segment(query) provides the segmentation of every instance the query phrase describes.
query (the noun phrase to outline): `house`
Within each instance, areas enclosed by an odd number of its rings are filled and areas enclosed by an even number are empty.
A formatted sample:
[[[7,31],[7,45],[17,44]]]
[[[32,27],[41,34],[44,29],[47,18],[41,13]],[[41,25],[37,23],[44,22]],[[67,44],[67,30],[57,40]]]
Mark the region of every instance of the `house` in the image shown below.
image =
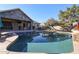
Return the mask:
[[[40,27],[40,23],[39,23],[35,21],[33,21],[33,28],[34,30],[38,30]]]
[[[17,8],[15,9],[8,10],[2,11],[0,11],[0,19],[3,25],[4,26],[0,29],[5,30],[31,30],[32,29],[32,25],[33,21],[30,17],[25,14],[21,9]]]

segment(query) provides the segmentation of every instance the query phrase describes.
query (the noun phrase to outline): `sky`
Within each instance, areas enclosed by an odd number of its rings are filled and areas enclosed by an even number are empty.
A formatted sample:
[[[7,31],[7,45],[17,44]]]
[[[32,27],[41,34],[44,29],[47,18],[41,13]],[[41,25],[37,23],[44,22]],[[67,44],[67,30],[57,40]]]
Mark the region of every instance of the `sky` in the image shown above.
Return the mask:
[[[6,10],[10,9],[19,8],[24,12],[32,19],[37,22],[42,23],[46,22],[48,19],[53,18],[57,20],[58,20],[59,11],[61,10],[65,11],[63,10],[66,10],[67,7],[71,7],[73,5],[71,4],[0,4],[0,10]]]

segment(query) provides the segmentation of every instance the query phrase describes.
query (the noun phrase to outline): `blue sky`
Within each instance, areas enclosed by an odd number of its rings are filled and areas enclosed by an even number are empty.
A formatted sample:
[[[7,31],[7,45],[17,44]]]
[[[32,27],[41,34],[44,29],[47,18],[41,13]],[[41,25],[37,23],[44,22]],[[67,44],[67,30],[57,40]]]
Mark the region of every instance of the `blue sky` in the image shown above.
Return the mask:
[[[71,4],[3,4],[1,5],[0,3],[0,10],[5,10],[10,9],[19,8],[23,11],[30,17],[34,20],[41,23],[47,21],[47,19],[52,18],[56,19],[57,21],[58,19],[58,15],[60,10],[66,10],[66,8],[72,6]]]

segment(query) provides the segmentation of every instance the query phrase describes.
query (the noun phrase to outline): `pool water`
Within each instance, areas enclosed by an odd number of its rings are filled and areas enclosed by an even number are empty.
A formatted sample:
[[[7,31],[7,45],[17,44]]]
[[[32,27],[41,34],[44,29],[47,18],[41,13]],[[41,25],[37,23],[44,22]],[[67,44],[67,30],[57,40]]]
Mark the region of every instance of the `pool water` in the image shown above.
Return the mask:
[[[7,50],[17,52],[39,52],[52,53],[59,53],[72,52],[73,50],[73,46],[71,38],[71,35],[70,34],[66,34],[54,33],[45,33],[47,34],[41,33],[31,33],[29,34],[28,33],[24,34],[19,35],[19,37],[11,44],[7,47]]]

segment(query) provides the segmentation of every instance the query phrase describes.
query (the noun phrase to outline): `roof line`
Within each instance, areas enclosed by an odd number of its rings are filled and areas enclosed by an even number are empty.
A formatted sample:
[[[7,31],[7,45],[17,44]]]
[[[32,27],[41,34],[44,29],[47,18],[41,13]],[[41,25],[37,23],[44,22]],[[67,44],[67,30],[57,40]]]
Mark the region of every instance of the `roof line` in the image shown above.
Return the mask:
[[[33,21],[28,15],[19,8],[15,8],[13,9],[9,9],[0,11],[0,13],[3,13],[16,10],[19,10],[26,16],[32,21]]]
[[[10,9],[4,10],[0,10],[0,13],[6,12],[14,10],[19,10],[21,8],[13,8],[15,9]]]

